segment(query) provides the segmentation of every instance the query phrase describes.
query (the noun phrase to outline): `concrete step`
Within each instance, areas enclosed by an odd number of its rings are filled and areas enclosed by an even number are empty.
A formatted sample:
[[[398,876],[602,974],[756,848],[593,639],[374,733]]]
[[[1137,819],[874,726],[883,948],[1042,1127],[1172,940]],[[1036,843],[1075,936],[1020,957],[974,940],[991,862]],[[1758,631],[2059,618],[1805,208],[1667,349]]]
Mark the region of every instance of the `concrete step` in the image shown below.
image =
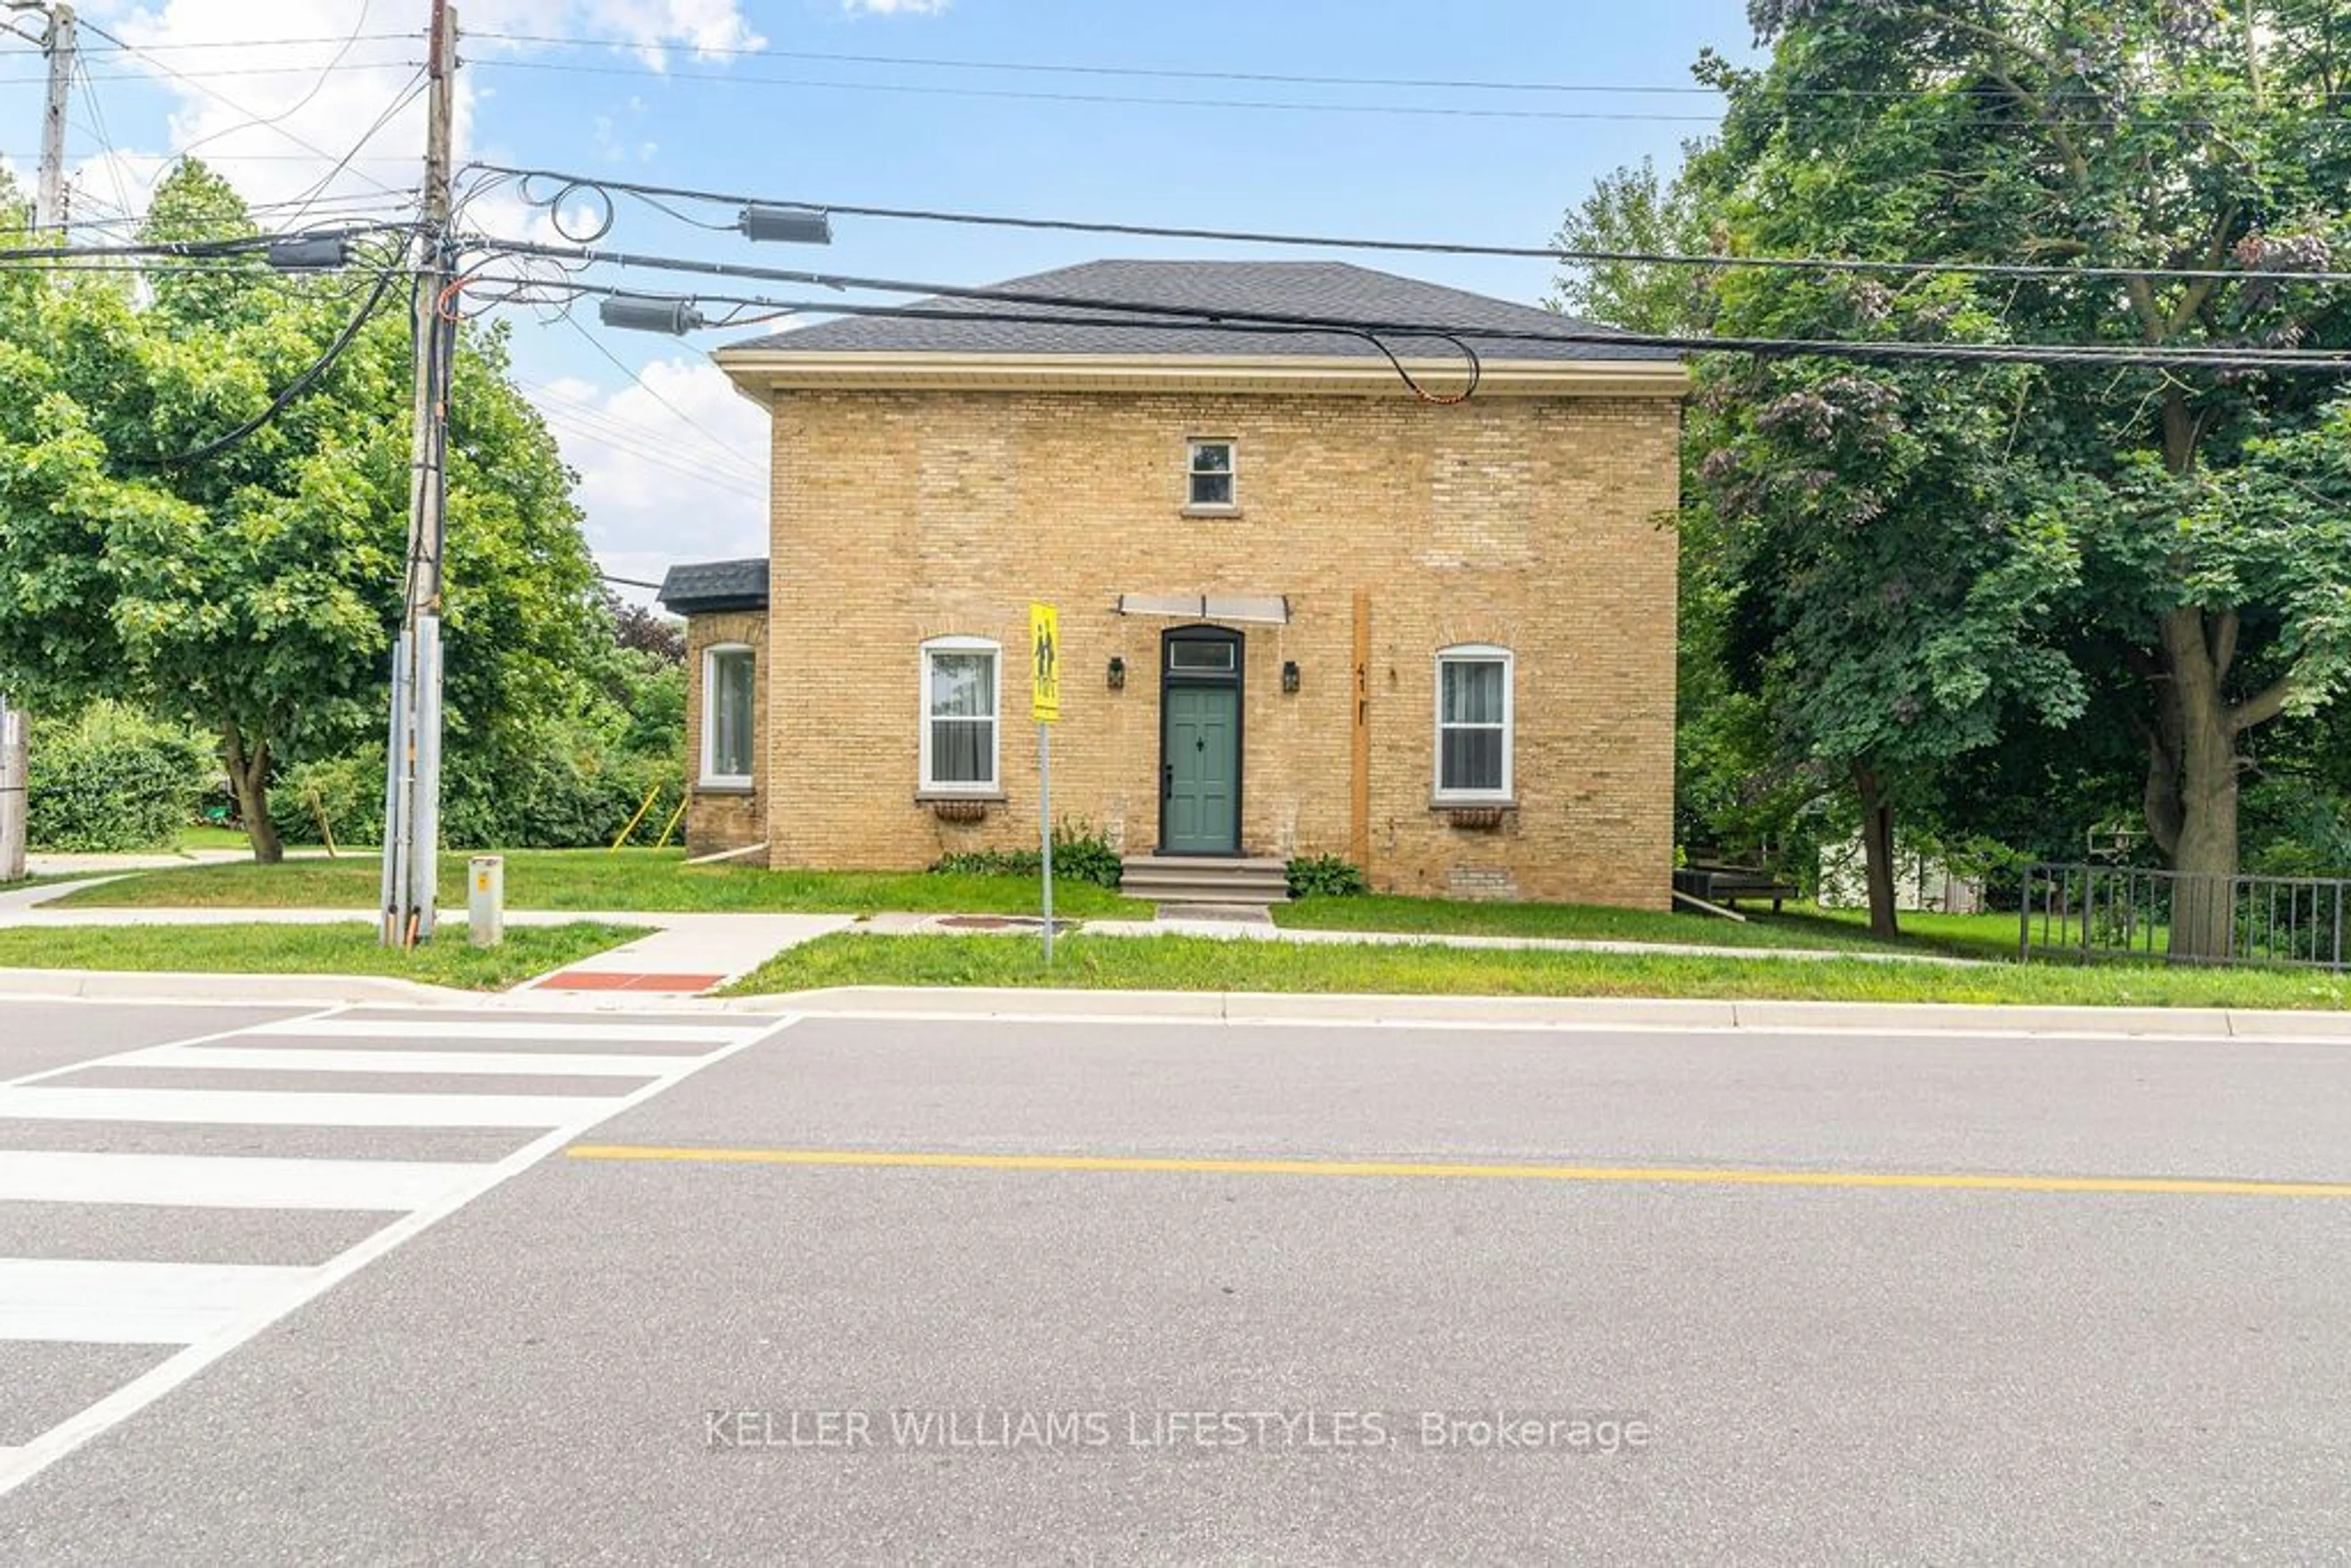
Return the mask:
[[[1122,891],[1129,896],[1164,903],[1260,906],[1288,901],[1285,862],[1274,858],[1245,857],[1134,856],[1123,862]]]
[[[1126,856],[1121,863],[1131,873],[1196,873],[1264,874],[1288,878],[1291,863],[1276,856]]]

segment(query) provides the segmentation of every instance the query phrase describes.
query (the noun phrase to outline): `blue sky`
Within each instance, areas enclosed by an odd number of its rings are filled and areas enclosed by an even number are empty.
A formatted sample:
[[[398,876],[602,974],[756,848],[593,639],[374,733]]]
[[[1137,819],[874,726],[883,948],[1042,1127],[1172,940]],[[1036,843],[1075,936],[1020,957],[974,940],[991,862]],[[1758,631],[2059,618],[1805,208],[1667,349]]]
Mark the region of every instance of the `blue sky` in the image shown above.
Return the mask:
[[[1199,0],[1179,6],[991,0],[473,0],[465,4],[460,156],[804,200],[1198,225],[1541,244],[1601,172],[1649,154],[1670,165],[1682,141],[1709,129],[1717,99],[1683,89],[1700,47],[1748,52],[1743,0],[1652,0],[1639,6],[1482,0],[1440,5],[1384,0]],[[138,208],[163,158],[194,143],[257,203],[304,197],[413,82],[424,0],[84,0],[84,16],[147,53],[124,54],[88,33],[89,80],[75,94],[72,146],[78,216],[101,221]],[[517,370],[581,474],[591,541],[612,571],[653,578],[673,559],[760,551],[760,421],[699,358],[720,340],[672,340],[602,330],[585,308],[575,326],[515,311]],[[758,246],[625,204],[608,244],[638,250],[947,282],[987,282],[1102,256],[1237,256],[1234,247],[841,219],[831,250]],[[418,177],[421,105],[389,119],[303,216],[392,211]],[[1039,66],[1571,84],[1592,91],[1417,89],[918,66],[913,57]],[[1510,298],[1540,299],[1552,277],[1545,262],[1407,256],[1353,259]],[[36,52],[0,36],[0,157],[21,180],[31,165],[40,101]],[[528,214],[488,199],[480,221],[513,233]],[[1231,99],[1325,108],[1234,108]],[[519,38],[617,39],[581,47]]]

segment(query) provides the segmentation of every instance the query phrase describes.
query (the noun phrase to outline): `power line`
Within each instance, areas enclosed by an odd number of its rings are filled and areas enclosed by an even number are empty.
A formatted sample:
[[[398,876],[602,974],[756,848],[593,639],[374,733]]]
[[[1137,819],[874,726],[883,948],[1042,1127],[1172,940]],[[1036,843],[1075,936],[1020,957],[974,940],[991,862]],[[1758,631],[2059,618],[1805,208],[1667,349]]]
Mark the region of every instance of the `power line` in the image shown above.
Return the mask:
[[[141,47],[130,44],[96,25],[84,22],[84,26],[102,38],[131,53],[150,59],[162,74],[183,81],[246,118],[248,124],[266,129],[319,157],[333,162],[333,155],[282,125],[271,123],[215,89],[149,54]],[[397,195],[401,193],[362,173],[361,177],[388,193]]]
[[[1288,111],[1490,120],[1649,122],[1712,125],[1720,116],[1653,112],[1489,108],[1473,106],[1318,102],[1051,91],[905,83],[859,82],[723,71],[655,70],[644,67],[486,58],[468,62],[476,68],[715,81],[752,86],[971,99],[1122,106]]]
[[[1312,113],[1522,122],[1604,122],[1719,125],[1721,113],[1673,113],[1649,110],[1531,109],[1386,102],[1354,102],[1065,91],[767,75],[733,71],[695,71],[637,65],[487,58],[471,62],[476,68],[700,81],[799,89],[1122,107]],[[2079,118],[1988,121],[1991,128],[2100,128],[2111,123],[2104,115],[2086,114]],[[2207,118],[2166,115],[2137,121],[2189,129],[2210,129],[2221,123]],[[1873,123],[1862,114],[1845,116],[1855,126]]]
[[[694,416],[679,407],[655,388],[640,373],[624,363],[598,339],[567,313],[562,319],[582,340],[672,415],[705,439],[715,448],[728,455],[728,461],[743,463],[747,469],[753,466],[726,441],[710,430]]]
[[[205,259],[264,254],[274,245],[295,239],[314,240],[330,237],[354,239],[378,234],[407,232],[413,225],[392,223],[351,224],[338,229],[270,233],[214,239],[159,240],[90,246],[0,247],[0,261],[45,261],[71,263],[82,258],[110,258]]]
[[[862,305],[841,301],[695,292],[658,296],[573,279],[556,284],[527,277],[476,280],[514,283],[522,290],[580,296],[652,298],[664,303],[722,303],[783,315],[843,315],[1065,326],[1083,324],[1142,332],[1213,329],[1240,334],[1307,336],[1339,334],[1372,339],[1443,340],[1468,349],[1471,344],[1546,344],[1687,352],[1729,352],[1777,357],[1815,357],[1879,362],[2019,363],[2081,367],[2302,371],[2351,374],[2351,353],[2245,349],[2168,349],[2138,346],[2028,343],[1934,343],[1902,340],[1825,340],[1644,333],[1593,328],[1556,331],[1468,327],[1432,322],[1218,309],[949,286],[917,285],[603,253],[566,253],[582,261],[802,282],[817,286],[907,293],[927,292],[944,299],[1037,307],[1033,311],[970,308],[932,304]],[[555,247],[532,246],[527,253],[555,254]]]
[[[1347,236],[1007,215],[944,209],[889,207],[741,194],[486,163],[467,166],[496,175],[562,182],[567,190],[616,191],[648,200],[667,197],[733,206],[768,205],[808,208],[837,215],[941,224],[1297,247],[1548,260],[1575,264],[1631,264],[1711,268],[1804,270],[1857,274],[1974,276],[2019,279],[2184,282],[2204,280],[2351,284],[2351,271],[2280,271],[2006,263],[1885,261],[1829,257],[1703,256]]]
[[[206,461],[254,434],[301,398],[340,358],[381,305],[394,280],[404,274],[399,267],[385,267],[372,291],[321,356],[296,377],[259,413],[220,436],[196,447],[168,457],[143,461],[141,466],[176,467]]]
[[[700,57],[775,59],[956,71],[1401,90],[1576,96],[1720,97],[1725,89],[1708,84],[1634,84],[1470,78],[1391,77],[1122,65],[777,48],[764,46],[695,46],[692,52]],[[640,49],[644,40],[529,33],[480,32],[468,35],[477,41],[574,48]],[[1774,97],[1897,101],[1945,92],[1946,89],[1774,87]],[[2351,92],[2319,89],[2304,95],[2317,100],[2351,99]]]
[[[350,61],[327,65],[235,66],[170,73],[191,83],[214,79],[312,74],[340,71],[383,71],[417,66],[419,61],[405,57],[397,59]],[[115,70],[91,74],[90,79],[111,82],[142,82],[153,80],[152,72]],[[21,85],[42,80],[38,77],[0,77],[0,85]]]
[[[558,406],[542,412],[573,420],[585,431],[634,454],[665,463],[682,463],[689,468],[705,459],[696,454],[628,444],[660,439],[646,429],[581,401],[545,382],[523,382],[533,398],[545,399]],[[720,445],[718,449],[727,454],[723,464],[715,457],[708,460],[727,472],[708,474],[711,478],[764,485],[768,476],[734,450]]]
[[[307,204],[320,197],[336,178],[349,168],[362,150],[426,89],[428,83],[424,70],[421,66],[407,83],[395,93],[388,105],[360,135],[349,151],[295,200],[298,214],[308,210]]]
[[[192,50],[270,48],[340,45],[347,41],[368,42],[402,40],[417,41],[423,36],[418,32],[381,32],[290,38],[274,37],[218,40],[155,41],[134,47],[103,34],[109,42],[104,46],[86,46],[85,53],[152,53]]]
[[[354,46],[372,7],[373,0],[360,0],[358,22],[334,57],[317,71],[317,78],[308,90],[288,106],[268,116],[254,120],[252,125],[275,128],[315,100],[329,80],[332,71],[341,64]],[[226,127],[199,137],[179,149],[179,155],[183,158],[201,146],[248,127]]]
[[[1539,94],[1713,95],[1719,89],[1694,84],[1663,87],[1456,78],[1363,77],[978,59],[741,47],[695,47],[696,56],[763,58],[983,72],[1000,72],[1130,78],[1429,90],[1452,90]],[[569,47],[642,48],[643,41],[517,33],[481,32],[468,35],[477,41]]]
[[[88,68],[87,57],[76,50],[75,68],[80,78],[85,100],[90,110],[94,134],[104,151],[105,166],[114,189],[120,211],[127,214],[131,211],[131,199],[122,177],[120,156],[106,123],[103,108]]]
[[[738,475],[716,473],[681,455],[643,443],[643,433],[590,413],[541,383],[522,383],[532,398],[549,400],[534,404],[550,423],[569,425],[581,438],[596,445],[615,450],[655,468],[747,499],[764,499],[766,476],[745,473]]]

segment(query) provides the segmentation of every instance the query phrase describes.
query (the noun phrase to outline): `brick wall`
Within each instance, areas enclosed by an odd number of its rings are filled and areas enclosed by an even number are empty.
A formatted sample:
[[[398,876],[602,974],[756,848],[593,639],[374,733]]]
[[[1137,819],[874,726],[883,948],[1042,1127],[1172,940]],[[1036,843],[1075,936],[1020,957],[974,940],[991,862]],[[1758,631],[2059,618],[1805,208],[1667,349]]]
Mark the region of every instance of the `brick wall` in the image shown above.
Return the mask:
[[[687,623],[688,700],[686,720],[684,775],[689,789],[685,842],[689,857],[756,844],[766,837],[763,806],[768,768],[765,747],[755,741],[751,788],[705,785],[702,773],[705,652],[720,644],[747,644],[754,650],[754,713],[768,713],[767,615],[755,611],[691,616]]]
[[[1245,626],[1243,841],[1249,853],[1349,852],[1353,597],[1370,595],[1371,878],[1383,890],[1665,905],[1670,872],[1675,639],[1677,404],[1662,397],[1493,397],[1447,409],[1402,395],[977,392],[787,392],[775,402],[773,615],[788,632],[762,663],[771,862],[779,866],[917,867],[951,850],[1036,841],[1035,734],[1027,714],[1026,605],[1034,597],[1061,607],[1064,717],[1054,737],[1054,814],[1107,830],[1132,852],[1152,849],[1157,835],[1160,632],[1177,622],[1117,615],[1119,594],[1287,594],[1290,623]],[[949,633],[1001,643],[1001,800],[978,822],[944,822],[918,799],[919,643]],[[1458,826],[1433,806],[1435,653],[1459,643],[1498,643],[1515,653],[1516,806],[1498,825]],[[1238,517],[1182,516],[1188,437],[1238,442]],[[1128,667],[1124,690],[1105,689],[1112,655]],[[1280,691],[1283,662],[1300,664],[1301,691]]]

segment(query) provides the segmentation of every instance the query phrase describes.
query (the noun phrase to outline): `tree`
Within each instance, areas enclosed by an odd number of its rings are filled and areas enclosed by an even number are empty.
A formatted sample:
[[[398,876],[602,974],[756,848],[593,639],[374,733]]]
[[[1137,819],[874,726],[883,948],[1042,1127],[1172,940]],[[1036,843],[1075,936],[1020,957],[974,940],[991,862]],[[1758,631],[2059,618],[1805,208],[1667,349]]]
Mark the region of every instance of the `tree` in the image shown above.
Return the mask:
[[[1928,796],[1934,778],[1955,758],[1996,745],[2022,724],[2063,724],[2080,714],[2083,694],[2072,665],[2044,633],[2055,599],[2071,585],[2072,552],[2061,528],[2020,523],[1993,396],[1973,376],[1944,371],[1862,371],[1812,361],[1725,367],[1715,392],[1727,410],[1726,438],[1703,462],[1716,502],[1735,523],[1729,653],[1747,688],[1761,693],[1781,746],[1851,782],[1862,825],[1872,930],[1895,935],[1894,822],[1896,805]]]
[[[391,639],[399,616],[408,499],[409,329],[390,275],[281,280],[257,261],[158,266],[146,307],[109,276],[69,277],[52,289],[34,272],[0,273],[0,382],[24,391],[0,402],[0,681],[68,703],[92,695],[124,696],[214,733],[260,862],[280,856],[266,787],[277,762],[331,754],[379,730]],[[507,382],[503,333],[465,331],[452,396],[444,621],[451,768],[494,764],[502,734],[587,700],[586,653],[607,635],[567,473],[541,421]],[[159,187],[149,231],[158,238],[216,237],[252,230],[228,186],[190,160]],[[318,382],[256,431],[214,453],[204,449],[263,412],[363,312],[364,325]]]
[[[620,647],[647,654],[671,665],[683,665],[686,649],[684,623],[644,606],[631,602],[607,589],[602,597],[612,624],[614,640]]]
[[[1863,828],[1873,928],[1895,934],[1893,817],[1897,801],[1927,799],[1934,775],[1959,755],[1993,745],[2020,721],[2061,722],[2080,711],[2080,691],[2064,657],[2044,643],[2037,624],[2072,572],[2062,541],[2045,524],[2033,538],[2001,520],[2011,476],[1997,411],[2022,393],[2021,371],[1999,385],[1973,375],[1709,355],[1698,358],[1684,448],[1677,791],[1684,819],[1713,834],[1784,831],[1805,800],[1850,785]],[[1595,264],[1562,276],[1559,303],[1641,330],[1690,335],[1717,327],[1762,336],[1885,336],[1953,329],[1952,301],[1931,291],[1907,299],[1873,284],[1777,283],[1761,290],[1716,269],[1635,261]],[[1607,176],[1562,228],[1562,248],[1688,256],[1743,240],[1736,172],[1718,152],[1693,146],[1682,174],[1665,184],[1650,164]],[[1959,328],[1980,336],[1993,324],[1971,320]]]
[[[1636,166],[1623,166],[1596,181],[1593,191],[1565,218],[1555,242],[1562,251],[1656,256],[1701,254],[1711,240],[1696,190],[1685,178],[1662,178],[1653,159],[1646,158]],[[1711,279],[1701,270],[1626,259],[1570,264],[1560,273],[1547,308],[1577,318],[1641,332],[1679,335],[1701,330],[1711,314]]]
[[[2351,344],[2351,294],[2278,282],[2271,274],[2314,267],[2351,247],[2351,101],[2342,92],[2351,32],[2335,0],[2162,0],[2091,6],[2050,0],[1757,0],[1750,13],[1772,57],[1761,72],[1706,68],[1731,96],[1716,175],[1740,245],[1759,252],[2116,267],[2121,277],[1933,279],[1954,321],[1972,311],[2013,337],[2041,341],[2208,347]],[[2029,518],[2004,521],[2033,540],[2054,528],[2077,557],[2083,639],[2129,669],[2146,753],[2148,828],[2176,870],[2217,887],[2239,870],[2238,792],[2246,736],[2284,712],[2316,709],[2351,676],[2351,647],[2341,636],[2351,585],[2322,431],[2332,427],[2324,383],[2282,374],[2059,371],[2023,387],[2008,413],[2008,460],[2046,482],[2007,488],[2017,506],[2038,488]],[[2173,955],[2193,960],[2224,950],[2229,901],[2211,897],[2172,922]],[[1813,290],[1804,279],[1764,278],[1738,287],[1758,318],[1802,319],[1770,305]],[[2189,268],[2231,273],[2221,279],[2158,277]]]

